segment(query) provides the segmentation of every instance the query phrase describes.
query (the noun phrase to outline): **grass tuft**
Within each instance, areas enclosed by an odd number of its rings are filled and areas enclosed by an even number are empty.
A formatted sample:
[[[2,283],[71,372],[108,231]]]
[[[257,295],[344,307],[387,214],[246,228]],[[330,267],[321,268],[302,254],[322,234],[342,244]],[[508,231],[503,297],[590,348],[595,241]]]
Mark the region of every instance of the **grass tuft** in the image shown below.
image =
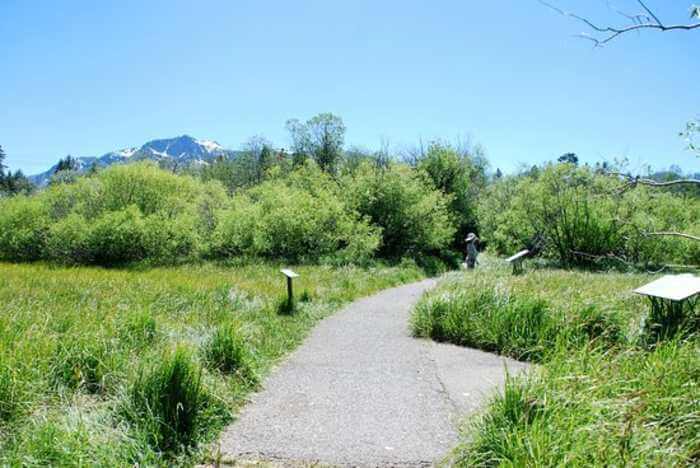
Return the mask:
[[[204,361],[209,368],[227,374],[235,374],[250,383],[255,383],[257,380],[253,367],[253,359],[248,344],[239,327],[232,323],[225,323],[218,327],[215,332],[203,348],[203,355]]]
[[[104,391],[107,385],[107,379],[113,370],[111,359],[105,345],[99,340],[71,336],[61,340],[58,344],[52,360],[51,369],[51,375],[54,385],[58,387],[63,386],[71,390],[83,390],[89,393],[99,393]]]
[[[161,451],[167,452],[178,451],[193,446],[201,433],[206,427],[206,421],[213,402],[211,397],[202,384],[202,371],[189,351],[183,348],[178,348],[171,353],[164,356],[160,362],[140,374],[129,390],[129,401],[130,405],[126,414],[130,420],[142,428],[147,435],[152,446]]]

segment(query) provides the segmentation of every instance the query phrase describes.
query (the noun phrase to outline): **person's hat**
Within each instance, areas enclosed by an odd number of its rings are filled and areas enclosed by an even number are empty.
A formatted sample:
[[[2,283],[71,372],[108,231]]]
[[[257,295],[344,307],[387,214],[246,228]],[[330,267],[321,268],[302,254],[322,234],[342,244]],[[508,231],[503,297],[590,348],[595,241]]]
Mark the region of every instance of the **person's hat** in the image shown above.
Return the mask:
[[[476,235],[473,233],[469,233],[466,238],[465,241],[469,242],[475,239],[476,239]]]

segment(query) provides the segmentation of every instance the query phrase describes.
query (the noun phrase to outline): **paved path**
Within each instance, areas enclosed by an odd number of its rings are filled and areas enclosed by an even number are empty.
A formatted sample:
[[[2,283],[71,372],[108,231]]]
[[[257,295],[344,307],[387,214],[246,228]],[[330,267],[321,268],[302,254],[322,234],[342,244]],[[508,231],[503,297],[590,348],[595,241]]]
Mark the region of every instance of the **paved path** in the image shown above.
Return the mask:
[[[430,465],[445,456],[457,441],[457,426],[467,412],[473,411],[496,386],[503,382],[505,365],[513,372],[524,368],[524,364],[479,351],[410,338],[408,323],[411,307],[423,292],[435,285],[434,279],[386,290],[374,296],[358,300],[319,324],[308,339],[265,380],[263,390],[254,395],[236,422],[225,431],[220,442],[223,461],[276,461],[285,464],[303,464],[314,463],[361,466],[411,466]]]

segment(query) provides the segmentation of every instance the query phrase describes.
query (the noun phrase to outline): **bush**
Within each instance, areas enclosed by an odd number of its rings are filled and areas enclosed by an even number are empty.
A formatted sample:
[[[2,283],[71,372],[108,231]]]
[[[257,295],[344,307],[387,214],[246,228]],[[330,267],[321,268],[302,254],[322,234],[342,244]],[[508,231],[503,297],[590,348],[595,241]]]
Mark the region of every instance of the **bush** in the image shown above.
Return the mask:
[[[173,218],[169,217],[164,213],[157,213],[144,218],[143,231],[143,241],[144,257],[160,261],[172,261],[176,259],[190,256],[195,252],[200,239],[198,234],[197,221],[194,216],[185,213]]]
[[[244,380],[253,382],[256,380],[253,368],[252,357],[245,339],[238,327],[231,323],[227,323],[218,327],[213,335],[205,345],[203,351],[204,361],[209,368],[227,374],[235,374],[243,378]]]
[[[67,264],[87,264],[93,262],[95,253],[93,246],[91,244],[91,232],[89,222],[81,215],[76,213],[72,213],[67,216],[54,223],[49,229],[46,248],[46,254],[48,258]]]
[[[424,156],[419,159],[417,166],[418,170],[424,172],[432,183],[434,187],[450,197],[449,210],[457,226],[457,230],[453,245],[463,252],[465,245],[464,240],[468,233],[477,231],[476,202],[486,185],[485,169],[486,165],[485,159],[479,155],[478,149],[472,154],[455,149],[451,145],[433,141],[429,146]]]
[[[188,351],[179,348],[172,353],[164,356],[162,360],[150,369],[142,372],[130,387],[128,406],[126,410],[127,417],[143,431],[153,447],[159,450],[168,452],[177,451],[192,446],[207,427],[214,405],[210,395],[202,384],[202,371]]]
[[[696,264],[700,255],[700,247],[692,241],[675,237],[662,238],[649,236],[648,232],[663,231],[695,232],[700,211],[698,200],[639,187],[625,191],[620,191],[620,182],[608,176],[598,174],[588,167],[577,167],[571,164],[551,164],[533,173],[503,179],[490,187],[480,202],[477,210],[482,237],[493,251],[500,254],[508,254],[526,247],[533,248],[532,240],[541,235],[546,241],[542,254],[570,266],[589,266],[607,262],[666,264],[674,262]]]
[[[110,265],[142,259],[146,255],[145,242],[145,227],[143,217],[138,209],[134,205],[119,211],[108,212],[95,220],[90,233],[90,248],[93,253],[96,263],[104,265]]]
[[[41,202],[34,197],[22,196],[17,196],[9,199],[0,200],[0,260],[19,261],[32,261],[42,258],[49,222],[47,211]]]
[[[118,211],[134,206],[145,216],[161,212],[176,214],[184,211],[188,204],[194,201],[202,191],[202,184],[193,178],[185,175],[179,175],[159,169],[156,165],[148,163],[113,166],[97,175],[102,185],[102,197],[100,205],[103,211]]]
[[[382,256],[393,258],[423,254],[439,254],[448,248],[456,231],[454,221],[450,215],[449,208],[451,197],[435,189],[418,173],[406,166],[395,164],[386,169],[378,169],[367,163],[362,163],[355,172],[344,176],[341,185],[349,207],[370,220],[375,225],[381,228],[382,240],[379,252]]]
[[[308,163],[287,178],[270,180],[235,197],[230,208],[222,213],[220,221],[213,235],[213,254],[218,255],[240,255],[287,259],[296,262],[317,260],[326,257],[336,261],[362,263],[371,258],[379,243],[377,231],[355,213],[347,208],[339,196],[337,187],[330,177]]]

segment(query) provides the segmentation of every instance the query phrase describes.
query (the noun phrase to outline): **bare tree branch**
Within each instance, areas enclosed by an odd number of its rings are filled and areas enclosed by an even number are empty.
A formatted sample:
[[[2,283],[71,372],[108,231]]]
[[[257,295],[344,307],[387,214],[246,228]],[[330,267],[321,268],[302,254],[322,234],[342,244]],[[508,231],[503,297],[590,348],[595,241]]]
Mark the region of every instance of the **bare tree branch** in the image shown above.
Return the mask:
[[[618,12],[632,21],[633,24],[621,27],[605,26],[600,26],[587,18],[574,13],[565,11],[558,7],[544,0],[537,0],[543,5],[562,15],[573,18],[585,24],[591,29],[598,33],[606,35],[601,38],[586,34],[582,34],[578,36],[594,42],[596,47],[603,46],[621,35],[629,32],[643,30],[656,30],[660,31],[689,30],[700,29],[700,23],[680,24],[667,25],[661,21],[657,15],[641,0],[636,0],[648,15],[643,14],[635,15],[631,15]]]

